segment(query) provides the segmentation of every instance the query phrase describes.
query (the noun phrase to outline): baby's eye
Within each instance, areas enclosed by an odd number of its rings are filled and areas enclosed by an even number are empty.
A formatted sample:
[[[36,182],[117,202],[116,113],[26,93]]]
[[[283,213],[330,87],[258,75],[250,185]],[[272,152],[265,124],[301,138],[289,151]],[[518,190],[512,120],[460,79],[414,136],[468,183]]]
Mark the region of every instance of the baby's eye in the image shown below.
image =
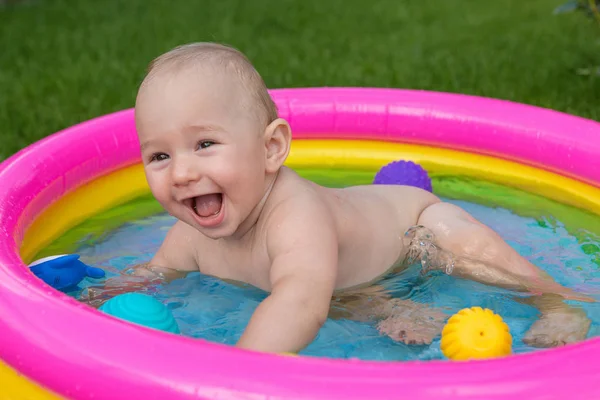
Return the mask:
[[[211,146],[216,143],[213,141],[207,140],[203,140],[198,143],[198,147],[199,149],[203,149],[207,148]]]
[[[150,162],[159,161],[163,161],[169,158],[169,157],[167,154],[163,153],[153,153],[150,158]]]

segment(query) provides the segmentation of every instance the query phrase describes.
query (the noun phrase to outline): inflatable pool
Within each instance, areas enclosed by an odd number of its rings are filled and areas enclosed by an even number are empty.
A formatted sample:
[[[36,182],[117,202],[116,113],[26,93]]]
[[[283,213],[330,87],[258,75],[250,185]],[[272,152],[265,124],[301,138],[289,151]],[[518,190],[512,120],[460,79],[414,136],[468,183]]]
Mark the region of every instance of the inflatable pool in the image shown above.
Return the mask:
[[[232,347],[148,329],[109,317],[44,284],[27,270],[26,264],[56,238],[97,213],[149,193],[140,159],[132,109],[85,122],[43,139],[6,160],[0,167],[0,378],[0,398],[21,399],[309,399],[379,399],[404,398],[435,399],[475,398],[532,399],[568,398],[575,393],[581,398],[600,398],[599,337],[560,348],[483,361],[382,362],[282,356],[242,351]],[[520,104],[461,95],[387,89],[317,88],[272,90],[271,95],[294,130],[295,140],[287,165],[299,169],[322,168],[372,177],[379,167],[398,158],[419,162],[435,177],[443,174],[486,179],[600,215],[600,124],[561,113]]]

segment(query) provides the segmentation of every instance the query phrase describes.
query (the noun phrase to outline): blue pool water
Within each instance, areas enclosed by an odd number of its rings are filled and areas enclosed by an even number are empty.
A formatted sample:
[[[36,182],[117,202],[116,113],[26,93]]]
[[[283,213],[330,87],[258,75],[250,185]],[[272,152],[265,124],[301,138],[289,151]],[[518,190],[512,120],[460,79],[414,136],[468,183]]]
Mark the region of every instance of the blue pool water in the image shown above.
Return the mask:
[[[150,292],[172,309],[182,334],[219,343],[234,344],[240,336],[252,313],[266,294],[250,286],[240,287],[194,272],[187,277],[155,288]],[[482,206],[467,202],[447,200],[464,208],[481,221],[494,229],[523,256],[547,271],[559,282],[570,287],[588,292],[600,293],[600,275],[591,255],[585,254],[575,237],[571,236],[558,221],[548,220],[542,221],[518,216],[505,209]],[[441,274],[419,279],[419,270],[416,266],[401,274],[389,278],[385,285],[406,292],[410,299],[443,308],[449,316],[465,307],[478,306],[490,308],[502,316],[513,334],[513,351],[517,353],[537,350],[522,343],[522,337],[538,315],[534,308],[517,302],[505,291]],[[373,360],[420,360],[443,359],[439,337],[427,346],[411,346],[395,342],[379,333],[373,323],[329,319],[323,327],[315,341],[300,354],[316,356]],[[129,266],[150,260],[175,220],[170,216],[162,214],[129,223],[105,236],[101,241],[77,249],[83,261],[95,266],[106,268],[110,277]],[[595,304],[581,304],[593,321],[589,337],[600,334],[600,307]],[[597,241],[588,245],[600,245]],[[84,285],[98,285],[89,282]]]

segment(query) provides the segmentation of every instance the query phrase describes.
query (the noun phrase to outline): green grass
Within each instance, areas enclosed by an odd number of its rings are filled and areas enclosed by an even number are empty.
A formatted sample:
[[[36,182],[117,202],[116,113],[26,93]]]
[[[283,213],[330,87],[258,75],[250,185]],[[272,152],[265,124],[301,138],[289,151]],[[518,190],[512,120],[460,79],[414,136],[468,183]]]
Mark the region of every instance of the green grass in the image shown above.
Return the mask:
[[[512,100],[547,107],[599,120],[600,78],[577,75],[576,69],[600,64],[599,30],[581,14],[553,15],[553,9],[565,0],[272,0],[217,0],[209,1],[101,0],[32,0],[0,7],[0,159],[51,133],[92,117],[132,106],[137,87],[149,60],[181,43],[208,40],[229,43],[244,51],[253,61],[270,87],[335,86],[362,86],[412,88],[465,93]]]

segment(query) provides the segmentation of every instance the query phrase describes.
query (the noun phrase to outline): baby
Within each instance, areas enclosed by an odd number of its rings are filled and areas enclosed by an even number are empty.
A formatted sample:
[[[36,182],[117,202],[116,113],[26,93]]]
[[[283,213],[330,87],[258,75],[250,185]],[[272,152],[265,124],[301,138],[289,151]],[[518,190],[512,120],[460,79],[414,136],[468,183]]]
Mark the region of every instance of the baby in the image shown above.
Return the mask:
[[[270,293],[256,309],[236,346],[266,352],[299,352],[312,341],[332,311],[332,303],[339,302],[357,318],[378,318],[381,332],[406,343],[429,343],[442,329],[445,314],[421,304],[392,298],[376,281],[390,272],[396,272],[419,260],[429,269],[439,269],[467,279],[531,294],[523,300],[537,307],[542,314],[526,335],[526,342],[539,347],[556,346],[584,339],[591,323],[582,310],[564,304],[563,299],[591,300],[556,283],[544,272],[524,259],[495,233],[458,207],[441,201],[434,195],[418,188],[396,185],[369,185],[339,189],[325,188],[303,178],[283,165],[290,150],[292,132],[288,122],[280,117],[260,75],[243,54],[229,47],[210,43],[196,43],[175,48],[153,61],[140,88],[135,104],[135,116],[146,177],[154,197],[177,220],[150,263],[135,268],[135,275],[170,280],[195,271],[225,279],[251,284]]]

